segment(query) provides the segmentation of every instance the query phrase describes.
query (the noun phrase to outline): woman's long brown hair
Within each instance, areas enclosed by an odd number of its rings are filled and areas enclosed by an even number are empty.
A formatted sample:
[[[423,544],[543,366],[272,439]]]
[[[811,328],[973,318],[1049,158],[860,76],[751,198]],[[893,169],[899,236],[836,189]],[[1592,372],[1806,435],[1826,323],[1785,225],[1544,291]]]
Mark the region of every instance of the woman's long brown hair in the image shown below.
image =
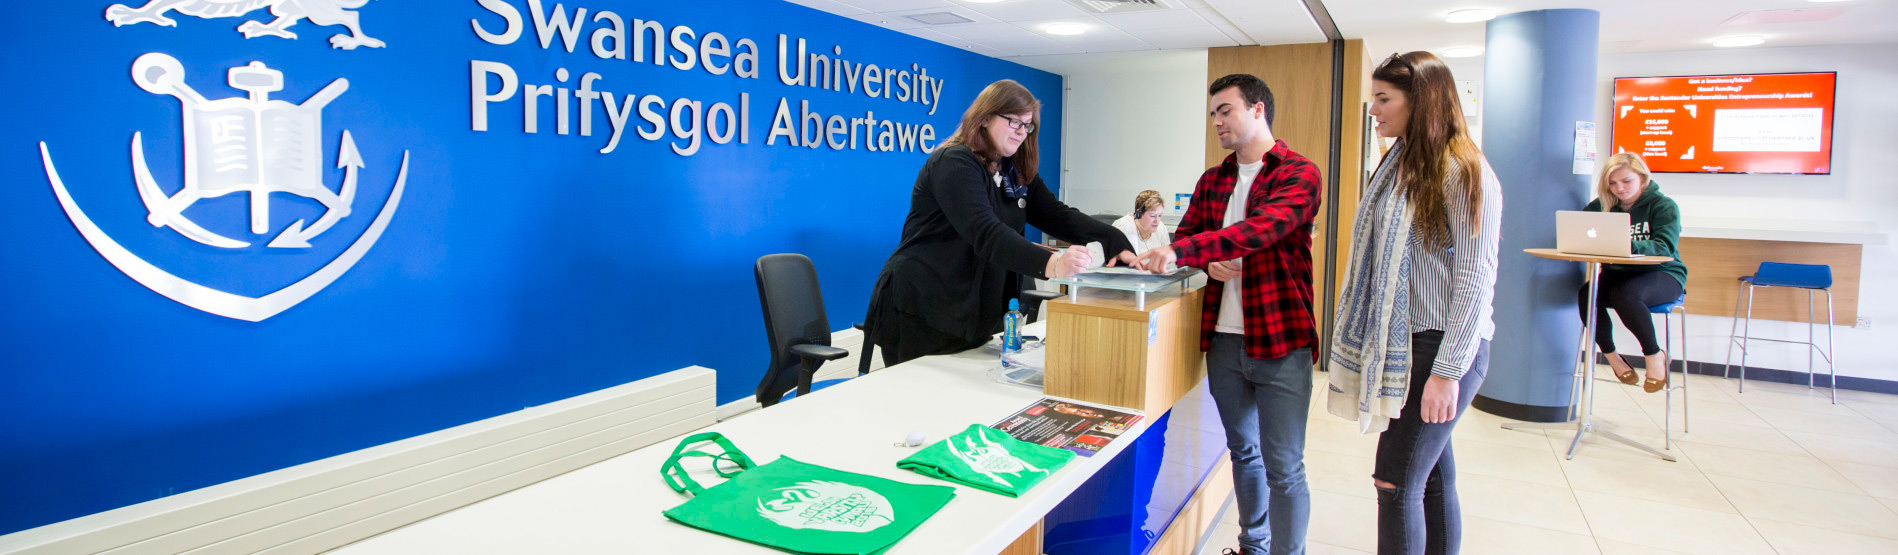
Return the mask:
[[[937,148],[942,148],[964,143],[984,162],[995,163],[999,157],[984,128],[997,115],[1028,113],[1034,114],[1030,122],[1037,126],[1026,138],[1012,157],[1019,181],[1023,185],[1033,182],[1037,175],[1038,163],[1037,139],[1042,121],[1039,116],[1040,104],[1026,88],[1012,80],[1005,79],[993,83],[984,88],[965,112],[956,131]]]
[[[1401,185],[1410,201],[1425,246],[1434,249],[1447,248],[1451,243],[1446,188],[1459,187],[1466,192],[1472,235],[1480,226],[1482,197],[1480,151],[1470,137],[1451,71],[1438,57],[1424,50],[1391,56],[1372,72],[1372,78],[1386,83],[1403,92],[1409,103],[1409,115],[1403,138],[1406,145],[1397,162],[1402,178]],[[1458,182],[1449,182],[1447,178],[1453,167],[1457,172]]]

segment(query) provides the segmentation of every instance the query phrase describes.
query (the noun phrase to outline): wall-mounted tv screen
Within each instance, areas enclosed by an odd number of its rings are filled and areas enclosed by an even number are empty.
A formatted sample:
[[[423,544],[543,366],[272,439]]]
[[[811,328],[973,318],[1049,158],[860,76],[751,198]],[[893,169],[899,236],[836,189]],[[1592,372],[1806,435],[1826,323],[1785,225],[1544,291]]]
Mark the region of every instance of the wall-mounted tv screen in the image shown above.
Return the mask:
[[[1612,151],[1640,153],[1652,171],[1663,172],[1730,173],[1830,174],[1836,72],[1615,78],[1612,124]]]

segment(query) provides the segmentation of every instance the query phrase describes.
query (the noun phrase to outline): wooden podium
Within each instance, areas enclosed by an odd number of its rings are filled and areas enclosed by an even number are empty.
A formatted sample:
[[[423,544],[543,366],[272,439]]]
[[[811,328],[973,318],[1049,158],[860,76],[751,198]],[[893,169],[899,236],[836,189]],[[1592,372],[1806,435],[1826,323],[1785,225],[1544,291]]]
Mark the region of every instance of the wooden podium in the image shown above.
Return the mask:
[[[1205,377],[1204,361],[1199,345],[1203,288],[1193,287],[1183,292],[1177,286],[1168,291],[1147,294],[1144,308],[1138,307],[1133,292],[1081,287],[1078,293],[1047,302],[1047,329],[1044,384],[1047,395],[1139,410],[1153,416],[1165,412]]]

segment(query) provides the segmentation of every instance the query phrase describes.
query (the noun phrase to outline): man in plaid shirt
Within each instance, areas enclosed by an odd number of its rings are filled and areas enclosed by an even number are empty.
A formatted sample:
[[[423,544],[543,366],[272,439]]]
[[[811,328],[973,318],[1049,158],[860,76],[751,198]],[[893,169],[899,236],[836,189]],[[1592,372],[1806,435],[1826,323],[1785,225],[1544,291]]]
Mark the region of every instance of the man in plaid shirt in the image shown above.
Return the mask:
[[[1313,313],[1311,230],[1319,207],[1322,176],[1317,166],[1273,137],[1271,126],[1274,115],[1273,96],[1264,82],[1253,75],[1237,74],[1220,78],[1209,87],[1211,116],[1222,147],[1234,151],[1219,166],[1207,170],[1199,180],[1191,203],[1175,235],[1176,242],[1141,254],[1139,264],[1155,272],[1171,263],[1204,268],[1211,278],[1203,297],[1201,349],[1205,351],[1209,385],[1228,437],[1239,509],[1241,553],[1303,554],[1310,504],[1302,457],[1317,342]]]

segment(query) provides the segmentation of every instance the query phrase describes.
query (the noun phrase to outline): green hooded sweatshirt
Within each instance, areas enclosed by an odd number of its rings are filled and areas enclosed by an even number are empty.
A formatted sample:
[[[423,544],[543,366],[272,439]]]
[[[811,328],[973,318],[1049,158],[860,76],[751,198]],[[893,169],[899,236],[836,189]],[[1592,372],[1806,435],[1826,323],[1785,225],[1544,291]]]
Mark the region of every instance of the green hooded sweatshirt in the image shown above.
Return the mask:
[[[1629,265],[1605,264],[1605,271],[1624,271],[1633,272],[1660,271],[1668,273],[1685,287],[1688,269],[1680,259],[1679,244],[1681,229],[1679,207],[1673,200],[1661,193],[1657,183],[1651,179],[1631,209],[1623,210],[1616,201],[1610,212],[1626,212],[1630,214],[1632,245],[1634,254],[1667,256],[1676,259],[1660,265]],[[1585,211],[1600,211],[1602,199],[1597,199],[1586,206]]]

